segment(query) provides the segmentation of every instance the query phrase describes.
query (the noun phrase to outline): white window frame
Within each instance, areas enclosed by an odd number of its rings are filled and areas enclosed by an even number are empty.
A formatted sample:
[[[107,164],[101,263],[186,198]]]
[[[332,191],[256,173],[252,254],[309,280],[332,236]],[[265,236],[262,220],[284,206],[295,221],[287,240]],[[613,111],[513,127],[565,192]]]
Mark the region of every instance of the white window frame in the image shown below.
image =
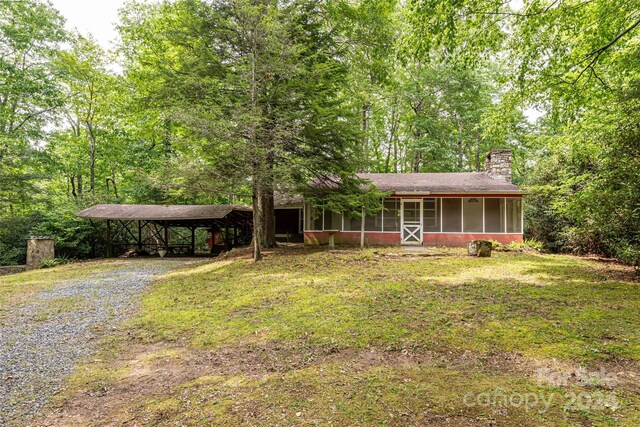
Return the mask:
[[[464,232],[464,198],[468,198],[472,196],[456,196],[454,197],[439,197],[440,201],[440,231],[423,231],[424,233],[431,234],[523,234],[524,226],[524,199],[521,197],[493,197],[487,196],[473,197],[475,198],[482,199],[482,232]],[[486,232],[486,227],[485,223],[486,217],[486,207],[485,200],[486,198],[497,199],[503,199],[504,207],[504,232]],[[446,199],[454,199],[456,198],[461,200],[461,232],[447,232],[443,231],[443,200]],[[521,224],[520,231],[508,232],[507,223],[507,199],[519,199],[521,206]]]

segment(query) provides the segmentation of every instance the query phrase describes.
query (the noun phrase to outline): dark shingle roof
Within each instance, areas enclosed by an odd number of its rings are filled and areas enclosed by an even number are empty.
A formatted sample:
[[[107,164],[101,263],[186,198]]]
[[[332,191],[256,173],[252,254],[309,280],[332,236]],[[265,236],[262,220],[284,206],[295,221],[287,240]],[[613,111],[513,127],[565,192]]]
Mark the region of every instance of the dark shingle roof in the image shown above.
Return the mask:
[[[237,211],[252,212],[251,207],[244,205],[139,205],[117,204],[99,204],[83,210],[77,213],[77,216],[92,219],[131,220],[165,221],[211,219],[221,219],[233,211]]]
[[[368,180],[382,191],[394,192],[466,193],[498,192],[503,193],[524,193],[519,187],[503,180],[493,179],[481,172],[471,172],[469,173],[398,173],[394,174],[374,173],[359,173],[358,177]]]
[[[296,194],[290,194],[279,192],[274,195],[275,208],[285,208],[302,207],[304,203],[302,195]]]

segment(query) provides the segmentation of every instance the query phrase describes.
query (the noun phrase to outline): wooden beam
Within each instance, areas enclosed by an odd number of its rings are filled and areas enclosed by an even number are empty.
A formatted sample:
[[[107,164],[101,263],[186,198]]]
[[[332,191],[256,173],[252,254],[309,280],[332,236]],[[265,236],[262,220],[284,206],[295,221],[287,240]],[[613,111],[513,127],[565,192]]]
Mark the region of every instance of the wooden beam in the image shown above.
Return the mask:
[[[107,219],[107,258],[111,258],[112,256],[112,245],[111,226],[111,221]]]
[[[164,240],[165,250],[169,251],[169,228],[167,222],[168,221],[164,221]]]

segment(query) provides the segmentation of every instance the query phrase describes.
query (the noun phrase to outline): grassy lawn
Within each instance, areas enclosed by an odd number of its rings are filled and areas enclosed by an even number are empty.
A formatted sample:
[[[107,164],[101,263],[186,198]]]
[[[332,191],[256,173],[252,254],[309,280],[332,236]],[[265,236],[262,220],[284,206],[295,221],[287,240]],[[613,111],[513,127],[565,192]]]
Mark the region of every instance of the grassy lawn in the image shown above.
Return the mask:
[[[403,253],[400,248],[326,251],[294,248],[271,252],[262,263],[255,264],[242,254],[166,274],[144,299],[138,316],[106,344],[102,355],[80,367],[47,420],[52,424],[86,423],[136,425],[486,425],[640,425],[640,285],[630,268],[578,257],[496,252],[490,260],[467,257],[459,250],[435,250],[427,256]]]

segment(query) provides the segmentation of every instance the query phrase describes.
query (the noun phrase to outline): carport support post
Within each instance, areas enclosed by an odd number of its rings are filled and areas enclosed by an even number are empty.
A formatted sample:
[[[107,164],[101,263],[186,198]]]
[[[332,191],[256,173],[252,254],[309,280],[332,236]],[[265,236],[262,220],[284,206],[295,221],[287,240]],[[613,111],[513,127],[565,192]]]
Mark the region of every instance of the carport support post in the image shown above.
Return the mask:
[[[169,247],[169,230],[168,226],[167,221],[164,221],[163,227],[164,229],[164,243],[165,249],[168,253]]]
[[[137,243],[138,251],[141,251],[142,249],[142,227],[141,222],[142,221],[138,220],[138,241]]]
[[[191,227],[191,247],[190,249],[191,255],[195,255],[195,227]]]
[[[111,221],[107,219],[107,258],[111,258],[112,256],[112,244],[111,225]]]

